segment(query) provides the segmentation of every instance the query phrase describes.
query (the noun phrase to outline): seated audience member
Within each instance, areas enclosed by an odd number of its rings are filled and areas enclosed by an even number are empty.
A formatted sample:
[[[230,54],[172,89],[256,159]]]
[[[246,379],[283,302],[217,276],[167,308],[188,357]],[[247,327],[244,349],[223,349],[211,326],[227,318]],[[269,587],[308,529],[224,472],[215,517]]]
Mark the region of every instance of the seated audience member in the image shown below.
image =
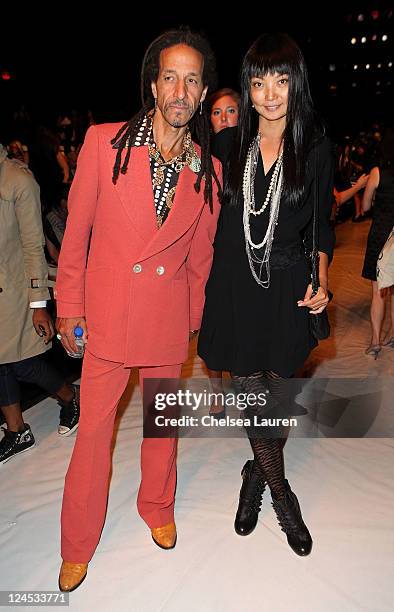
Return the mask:
[[[8,428],[3,428],[4,436],[0,442],[0,464],[35,445],[35,441],[30,426],[24,422],[21,409],[19,380],[37,384],[50,394],[56,396],[61,407],[58,433],[67,436],[77,428],[79,420],[79,387],[66,383],[64,379],[42,356],[50,347],[50,342],[54,334],[52,319],[46,309],[46,302],[49,298],[48,287],[48,273],[43,250],[44,241],[41,217],[41,208],[38,185],[29,169],[17,160],[8,159],[6,149],[0,144],[0,191],[1,195],[0,222],[0,406]]]
[[[69,194],[70,185],[64,185],[60,194],[59,200],[46,215],[44,219],[44,233],[48,252],[52,261],[57,265],[61,246],[66,226],[68,212],[67,208],[68,192]]]
[[[8,147],[8,154],[10,158],[18,160],[28,166],[29,164],[29,159],[28,146],[24,145],[18,140],[14,140],[9,143]]]

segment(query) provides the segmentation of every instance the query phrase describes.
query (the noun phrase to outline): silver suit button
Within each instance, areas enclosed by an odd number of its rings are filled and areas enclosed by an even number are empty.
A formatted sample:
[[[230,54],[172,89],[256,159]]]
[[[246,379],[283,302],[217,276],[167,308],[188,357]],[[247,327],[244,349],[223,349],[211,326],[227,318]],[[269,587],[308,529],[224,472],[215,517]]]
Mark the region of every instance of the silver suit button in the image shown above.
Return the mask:
[[[141,264],[135,264],[133,267],[133,272],[135,273],[139,273],[142,271],[142,267]]]
[[[165,268],[162,266],[158,266],[156,270],[157,274],[159,275],[163,275],[165,271]]]

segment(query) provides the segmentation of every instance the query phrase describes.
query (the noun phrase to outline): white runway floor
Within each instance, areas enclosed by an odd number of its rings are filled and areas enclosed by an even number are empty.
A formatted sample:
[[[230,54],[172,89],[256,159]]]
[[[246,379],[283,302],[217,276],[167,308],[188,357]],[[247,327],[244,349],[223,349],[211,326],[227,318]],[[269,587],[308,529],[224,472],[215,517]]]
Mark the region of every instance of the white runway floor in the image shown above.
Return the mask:
[[[139,517],[135,505],[139,479],[139,446],[141,438],[141,406],[139,388],[130,383],[121,403],[114,438],[113,467],[106,524],[96,553],[89,566],[88,578],[80,588],[69,596],[71,611],[212,612],[241,612],[252,610],[279,612],[384,611],[393,609],[394,498],[393,439],[290,439],[285,448],[286,474],[300,501],[304,517],[315,541],[310,557],[300,558],[291,551],[275,519],[269,493],[265,492],[258,527],[248,538],[235,535],[233,524],[240,485],[240,469],[251,453],[246,439],[181,439],[179,445],[176,514],[178,541],[175,550],[165,552],[154,545],[148,529]],[[3,465],[0,471],[0,590],[56,591],[59,566],[59,520],[63,482],[75,437],[62,439],[57,435],[58,407],[54,400],[47,399],[23,414],[36,435],[37,447]],[[368,223],[355,225],[348,222],[337,229],[337,248],[331,271],[331,285],[336,301],[329,307],[334,335],[316,349],[305,366],[309,376],[361,377],[392,376],[394,372],[394,350],[386,348],[376,362],[362,353],[369,342],[369,282],[360,277]],[[202,366],[191,345],[191,356],[184,369],[184,376],[201,376]]]

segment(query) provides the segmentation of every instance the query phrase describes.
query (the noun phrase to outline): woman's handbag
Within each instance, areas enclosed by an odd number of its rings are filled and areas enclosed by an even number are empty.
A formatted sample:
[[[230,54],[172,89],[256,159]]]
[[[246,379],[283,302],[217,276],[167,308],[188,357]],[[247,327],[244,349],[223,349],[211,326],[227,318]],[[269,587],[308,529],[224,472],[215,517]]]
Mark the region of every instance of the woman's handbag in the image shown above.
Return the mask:
[[[394,226],[378,258],[376,272],[378,288],[380,290],[394,285]]]
[[[315,185],[313,217],[313,228],[312,251],[309,256],[311,271],[312,297],[317,293],[319,286],[319,254],[317,245],[318,235],[319,192],[318,173],[318,151],[316,151],[315,166]],[[330,325],[328,317],[327,308],[325,308],[321,313],[315,314],[309,314],[310,328],[311,333],[315,339],[320,340],[328,338],[330,334]],[[331,301],[333,294],[328,290],[329,301]]]

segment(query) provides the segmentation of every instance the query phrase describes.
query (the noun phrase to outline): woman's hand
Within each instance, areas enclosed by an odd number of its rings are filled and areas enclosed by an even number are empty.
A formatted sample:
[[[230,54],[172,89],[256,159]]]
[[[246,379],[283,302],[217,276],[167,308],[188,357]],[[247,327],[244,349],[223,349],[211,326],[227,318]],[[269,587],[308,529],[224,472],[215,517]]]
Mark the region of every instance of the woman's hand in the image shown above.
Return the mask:
[[[296,305],[300,306],[307,307],[311,309],[309,312],[312,314],[318,314],[322,312],[326,307],[329,301],[328,291],[326,287],[319,286],[318,291],[315,296],[311,297],[312,295],[312,286],[313,285],[309,284],[303,300],[299,300]]]
[[[369,175],[364,173],[358,178],[354,184],[354,188],[355,186],[357,189],[357,191],[365,187],[367,183],[369,176]]]

